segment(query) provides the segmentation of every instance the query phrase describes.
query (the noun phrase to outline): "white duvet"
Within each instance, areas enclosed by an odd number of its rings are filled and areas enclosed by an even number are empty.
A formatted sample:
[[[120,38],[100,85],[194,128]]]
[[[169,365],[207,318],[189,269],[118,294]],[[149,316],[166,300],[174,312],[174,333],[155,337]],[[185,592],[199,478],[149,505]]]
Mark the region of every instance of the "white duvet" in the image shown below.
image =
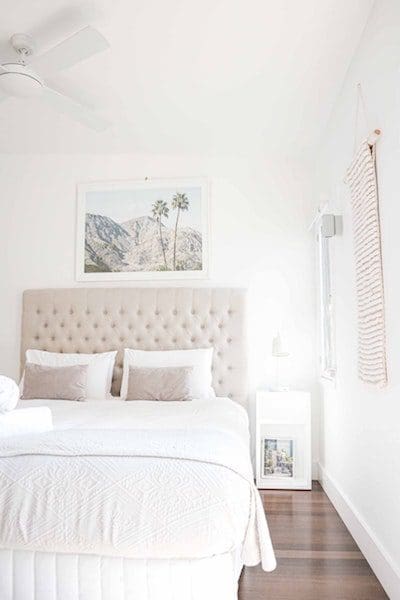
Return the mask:
[[[261,563],[265,570],[275,569],[275,559],[259,494],[254,485],[248,446],[248,424],[246,411],[230,400],[218,398],[211,401],[172,402],[124,402],[112,400],[80,403],[59,401],[22,401],[23,407],[48,405],[52,411],[55,431],[0,441],[0,547],[53,552],[98,554],[136,558],[168,559],[209,557],[241,549],[243,564],[250,565]]]

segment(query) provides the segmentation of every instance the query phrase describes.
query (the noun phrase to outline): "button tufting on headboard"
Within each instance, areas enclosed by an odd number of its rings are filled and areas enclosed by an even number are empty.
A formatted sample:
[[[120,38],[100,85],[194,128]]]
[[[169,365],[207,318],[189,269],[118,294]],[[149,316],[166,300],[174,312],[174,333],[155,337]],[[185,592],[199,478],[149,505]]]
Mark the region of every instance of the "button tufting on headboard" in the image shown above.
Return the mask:
[[[246,404],[247,383],[246,378],[245,291],[237,288],[76,288],[70,289],[29,290],[24,292],[21,345],[21,370],[25,361],[25,350],[33,348],[57,352],[76,352],[85,353],[118,350],[112,389],[114,395],[119,393],[122,371],[123,348],[127,347],[156,350],[214,347],[213,372],[213,384],[217,395],[231,397],[242,404]]]

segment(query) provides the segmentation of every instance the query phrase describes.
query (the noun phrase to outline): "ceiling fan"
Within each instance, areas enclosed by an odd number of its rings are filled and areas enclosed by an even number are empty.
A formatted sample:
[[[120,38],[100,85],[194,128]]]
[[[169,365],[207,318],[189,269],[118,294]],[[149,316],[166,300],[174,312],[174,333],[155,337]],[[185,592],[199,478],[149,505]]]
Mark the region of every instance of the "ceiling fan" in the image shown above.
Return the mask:
[[[34,55],[34,42],[28,34],[15,34],[11,37],[10,42],[17,55],[16,59],[0,64],[0,101],[10,96],[28,98],[39,97],[57,111],[68,115],[72,118],[93,129],[99,131],[106,129],[111,123],[90,109],[72,98],[57,91],[46,85],[45,80],[49,75],[78,63],[83,60],[109,47],[107,40],[94,28],[87,26],[69,37],[41,55]]]

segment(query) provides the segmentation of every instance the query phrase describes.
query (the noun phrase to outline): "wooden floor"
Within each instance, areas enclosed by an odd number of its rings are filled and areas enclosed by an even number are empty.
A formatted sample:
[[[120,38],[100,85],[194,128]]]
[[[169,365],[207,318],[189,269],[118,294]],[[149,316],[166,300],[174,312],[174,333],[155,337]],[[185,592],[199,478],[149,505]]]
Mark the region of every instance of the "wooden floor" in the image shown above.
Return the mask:
[[[314,482],[312,491],[261,491],[278,563],[277,569],[271,573],[265,573],[258,567],[244,569],[240,583],[239,600],[379,600],[388,598],[356,544],[319,484]]]

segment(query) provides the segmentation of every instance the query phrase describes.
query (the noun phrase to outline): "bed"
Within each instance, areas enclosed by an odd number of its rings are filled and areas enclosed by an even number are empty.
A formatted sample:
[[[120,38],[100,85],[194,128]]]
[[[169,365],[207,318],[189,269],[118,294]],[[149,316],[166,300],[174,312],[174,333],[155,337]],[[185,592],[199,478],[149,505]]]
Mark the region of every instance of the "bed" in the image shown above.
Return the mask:
[[[201,600],[234,600],[237,596],[237,581],[243,566],[261,563],[266,571],[274,569],[275,559],[261,503],[254,485],[249,456],[246,399],[245,292],[237,289],[136,288],[80,289],[32,290],[24,293],[21,344],[21,369],[28,348],[60,352],[98,352],[118,349],[112,387],[115,398],[102,401],[77,402],[24,400],[24,406],[50,405],[54,422],[54,432],[0,441],[0,598],[4,600]],[[152,350],[214,347],[213,384],[218,398],[192,402],[124,402],[118,399],[122,370],[122,350],[127,347]]]

